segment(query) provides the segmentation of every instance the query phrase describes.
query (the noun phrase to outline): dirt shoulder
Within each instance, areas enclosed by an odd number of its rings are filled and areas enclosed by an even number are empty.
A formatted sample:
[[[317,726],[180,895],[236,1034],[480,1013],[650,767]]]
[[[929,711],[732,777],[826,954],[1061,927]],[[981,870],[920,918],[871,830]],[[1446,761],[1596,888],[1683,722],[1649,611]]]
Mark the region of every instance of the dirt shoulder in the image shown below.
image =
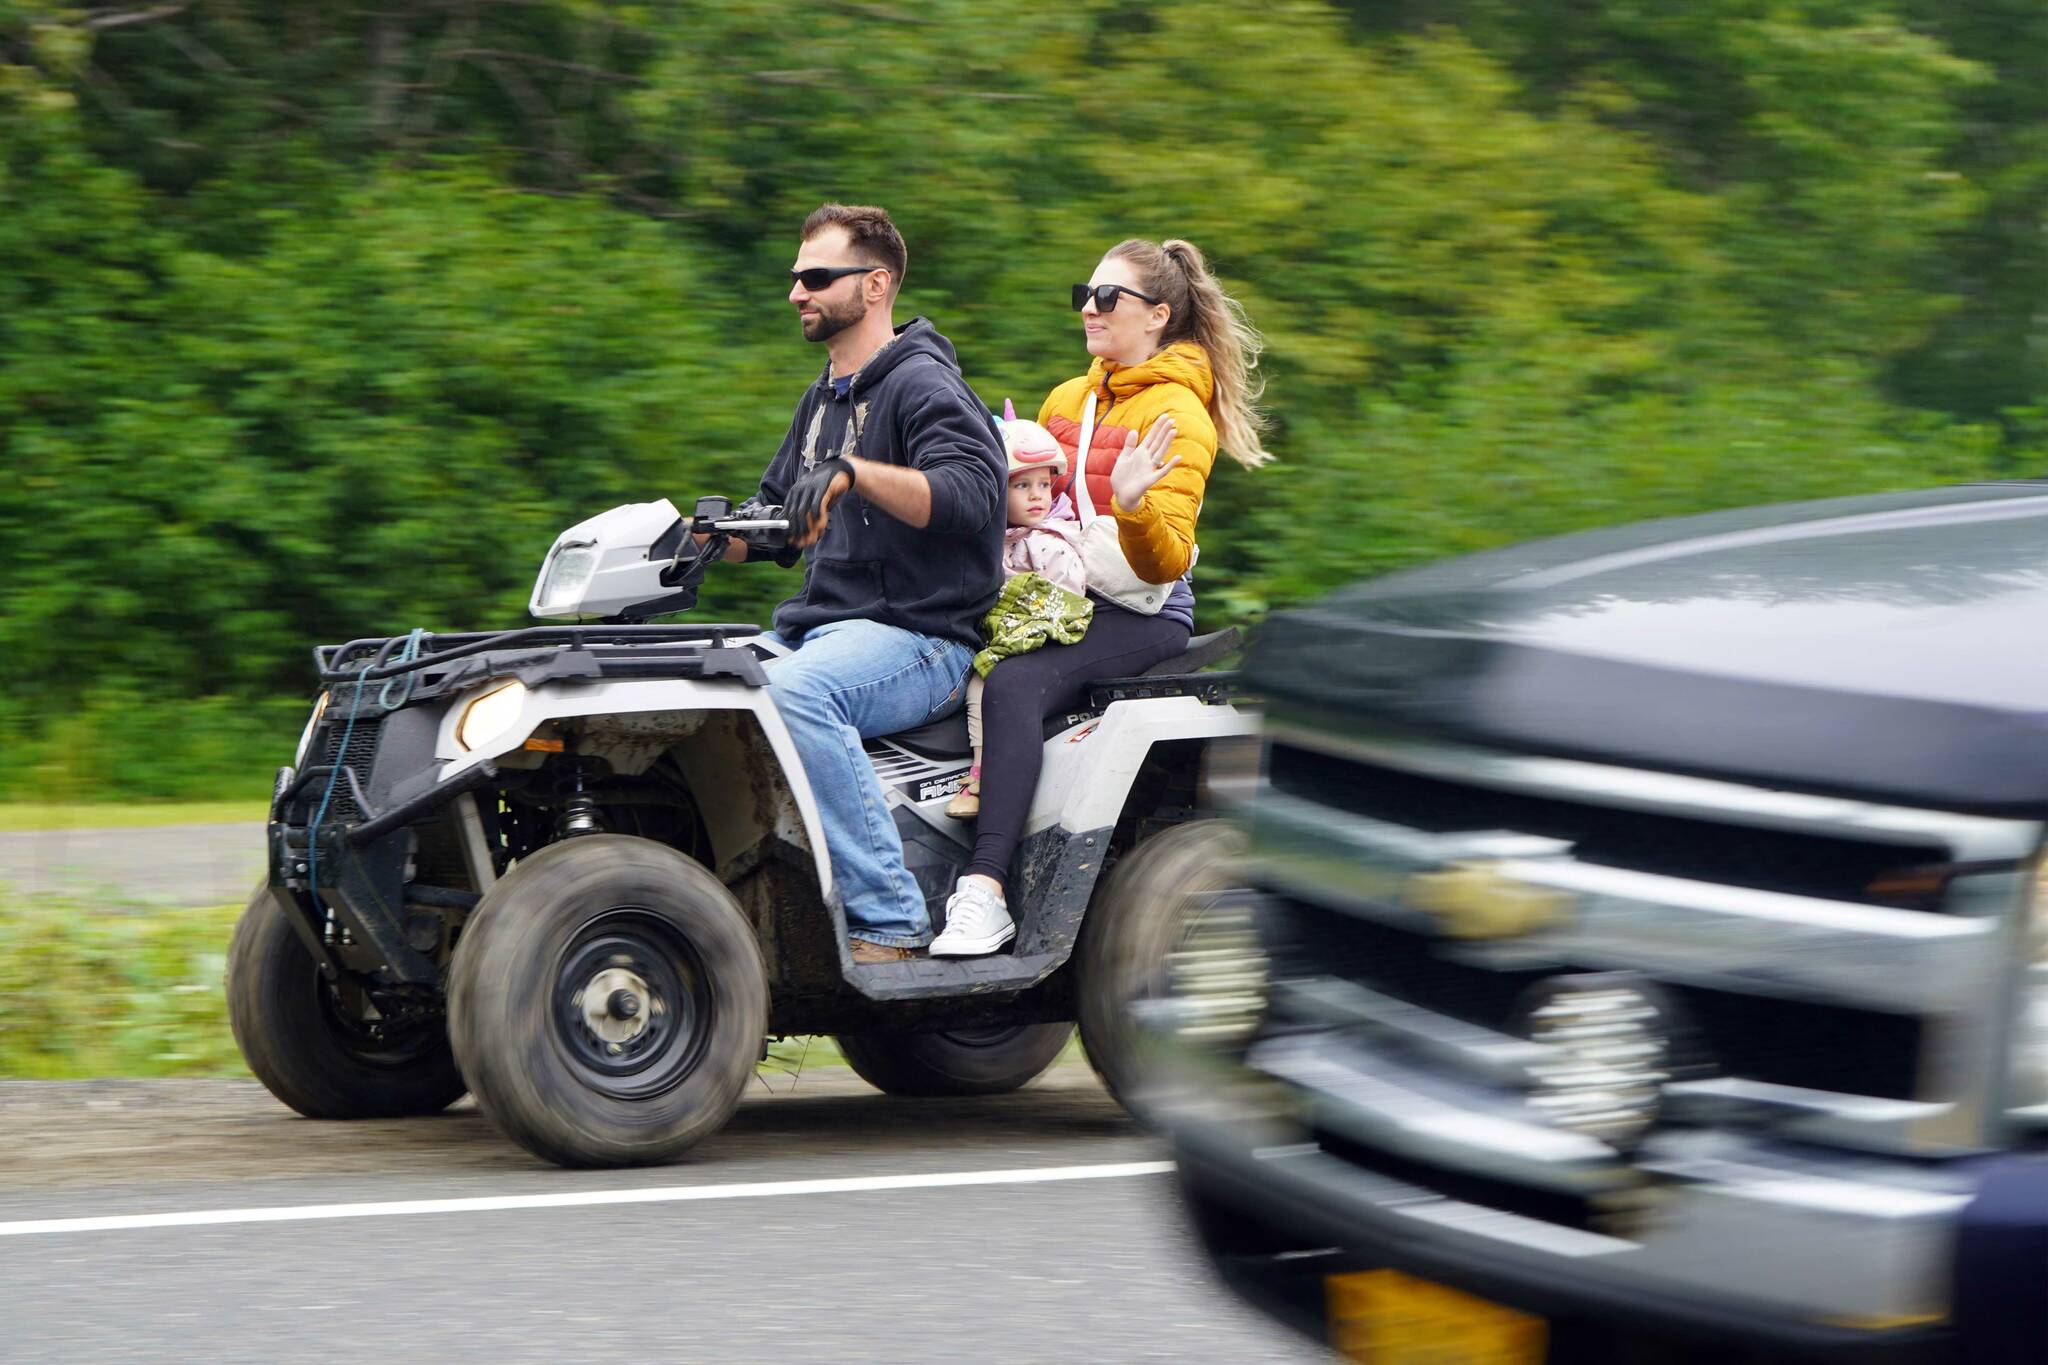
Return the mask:
[[[0,1081],[0,1193],[201,1180],[250,1181],[308,1176],[435,1172],[441,1176],[533,1168],[533,1161],[494,1131],[469,1099],[430,1119],[314,1123],[286,1109],[253,1080],[158,1080]],[[970,1100],[910,1101],[883,1097],[842,1067],[763,1077],[727,1129],[700,1150],[706,1157],[829,1152],[851,1157],[886,1149],[927,1146],[942,1132],[950,1142],[1013,1150],[1016,1141],[1135,1132],[1083,1062],[1066,1061],[1018,1094]]]

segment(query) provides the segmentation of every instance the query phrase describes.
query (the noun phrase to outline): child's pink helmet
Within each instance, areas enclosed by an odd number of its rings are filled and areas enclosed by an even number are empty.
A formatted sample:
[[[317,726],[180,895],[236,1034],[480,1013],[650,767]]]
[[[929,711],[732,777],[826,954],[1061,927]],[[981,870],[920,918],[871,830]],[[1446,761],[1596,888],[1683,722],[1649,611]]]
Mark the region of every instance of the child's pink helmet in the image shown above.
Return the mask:
[[[1067,456],[1058,442],[1045,427],[1033,420],[1016,418],[1013,401],[1006,399],[1000,428],[1008,459],[1008,475],[1038,469],[1050,469],[1057,479],[1065,476],[1067,469]]]

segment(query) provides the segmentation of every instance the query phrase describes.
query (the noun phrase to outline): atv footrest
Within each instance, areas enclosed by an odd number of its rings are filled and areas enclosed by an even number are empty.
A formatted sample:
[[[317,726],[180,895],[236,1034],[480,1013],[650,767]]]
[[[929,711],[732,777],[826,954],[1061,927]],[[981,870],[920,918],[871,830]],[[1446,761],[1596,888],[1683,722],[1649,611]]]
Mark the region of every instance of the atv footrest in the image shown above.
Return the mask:
[[[856,966],[851,974],[854,985],[869,999],[894,1001],[981,994],[999,995],[1021,991],[1048,977],[1062,959],[1052,953],[1021,955],[1000,954],[974,958],[921,958],[895,962]]]

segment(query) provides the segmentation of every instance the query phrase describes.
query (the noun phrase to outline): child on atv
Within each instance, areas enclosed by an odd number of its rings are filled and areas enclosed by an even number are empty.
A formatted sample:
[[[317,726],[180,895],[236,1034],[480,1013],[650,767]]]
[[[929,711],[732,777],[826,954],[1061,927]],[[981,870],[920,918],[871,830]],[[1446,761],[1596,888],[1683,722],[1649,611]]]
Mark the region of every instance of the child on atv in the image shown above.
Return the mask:
[[[1082,637],[1092,616],[1082,558],[1080,524],[1066,494],[1053,491],[1068,469],[1065,451],[1038,422],[1016,418],[1013,404],[1006,401],[1001,429],[1008,462],[1007,520],[1003,556],[1005,588],[981,625],[989,645],[976,655],[966,698],[969,737],[975,760],[967,781],[945,811],[955,819],[971,819],[978,813],[982,755],[981,698],[985,676],[1001,658],[1032,649],[1049,641],[1071,644]],[[934,955],[947,956],[944,934],[933,946]]]

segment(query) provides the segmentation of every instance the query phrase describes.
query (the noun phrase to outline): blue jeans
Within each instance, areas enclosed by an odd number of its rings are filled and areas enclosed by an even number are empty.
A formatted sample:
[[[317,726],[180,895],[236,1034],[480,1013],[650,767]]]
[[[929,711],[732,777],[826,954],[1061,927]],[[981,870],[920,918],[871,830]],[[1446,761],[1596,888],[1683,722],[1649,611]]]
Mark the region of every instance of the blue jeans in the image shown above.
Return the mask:
[[[901,842],[880,783],[865,754],[861,739],[896,733],[945,716],[960,706],[973,651],[959,643],[865,620],[847,620],[816,627],[795,641],[776,636],[797,651],[769,665],[769,691],[798,751],[817,804],[837,892],[852,937],[887,946],[914,947],[928,944],[933,936],[922,893],[904,865]]]

